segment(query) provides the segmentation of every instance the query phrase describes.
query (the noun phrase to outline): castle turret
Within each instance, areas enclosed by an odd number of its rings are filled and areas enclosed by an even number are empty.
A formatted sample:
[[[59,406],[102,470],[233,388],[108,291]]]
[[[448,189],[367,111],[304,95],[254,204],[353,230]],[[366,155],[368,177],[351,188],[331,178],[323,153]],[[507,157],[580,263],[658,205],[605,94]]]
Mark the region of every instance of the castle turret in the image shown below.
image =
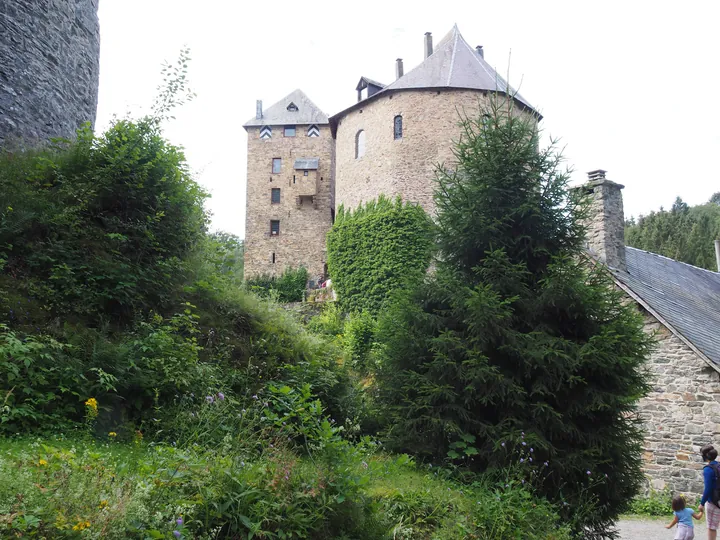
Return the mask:
[[[333,144],[327,116],[301,90],[296,90],[266,110],[262,111],[262,101],[257,102],[256,115],[244,125],[248,136],[248,154],[245,253],[245,278],[266,274],[277,276],[286,268],[304,266],[308,270],[311,281],[324,276],[326,259],[325,236],[332,223],[331,196]]]
[[[73,137],[77,128],[85,122],[95,123],[98,94],[100,37],[97,12],[99,0],[11,0],[0,2],[0,144],[17,142],[21,139],[30,144],[46,141],[50,137]]]

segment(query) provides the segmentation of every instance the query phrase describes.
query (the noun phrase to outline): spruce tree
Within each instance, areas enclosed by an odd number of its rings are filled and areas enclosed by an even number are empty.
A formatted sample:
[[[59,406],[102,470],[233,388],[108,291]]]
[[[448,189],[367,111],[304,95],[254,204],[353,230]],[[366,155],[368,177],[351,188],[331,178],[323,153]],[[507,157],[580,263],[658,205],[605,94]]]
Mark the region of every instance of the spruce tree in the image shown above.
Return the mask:
[[[387,415],[389,444],[397,451],[406,451],[429,460],[451,459],[473,471],[498,470],[512,463],[548,497],[562,502],[561,508],[584,534],[602,536],[610,523],[635,495],[642,481],[640,458],[642,434],[635,406],[648,387],[642,366],[651,346],[636,308],[623,300],[603,266],[593,264],[582,252],[584,205],[568,189],[569,175],[554,144],[541,150],[536,122],[512,108],[511,104],[498,98],[480,117],[462,119],[463,134],[455,148],[456,167],[439,169],[435,196],[441,249],[435,270],[418,288],[398,299],[379,320],[380,366],[377,376],[380,400]],[[593,502],[594,511],[582,513]]]

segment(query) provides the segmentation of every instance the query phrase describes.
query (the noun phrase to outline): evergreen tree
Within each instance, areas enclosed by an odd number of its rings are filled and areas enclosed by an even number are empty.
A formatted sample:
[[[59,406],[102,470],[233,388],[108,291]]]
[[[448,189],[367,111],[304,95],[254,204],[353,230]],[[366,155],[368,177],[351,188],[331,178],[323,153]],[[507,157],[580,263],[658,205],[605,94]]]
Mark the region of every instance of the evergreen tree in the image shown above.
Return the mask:
[[[435,272],[418,288],[397,301],[379,320],[379,396],[387,415],[389,442],[393,448],[433,460],[457,457],[464,448],[464,465],[477,471],[520,463],[515,449],[533,448],[533,463],[549,463],[529,476],[537,479],[539,489],[551,498],[570,503],[562,508],[585,534],[602,536],[610,523],[635,495],[643,478],[640,469],[641,428],[635,414],[636,401],[648,390],[642,367],[650,345],[635,307],[625,304],[603,268],[589,264],[582,251],[584,205],[567,191],[568,174],[560,169],[562,159],[553,146],[540,150],[538,129],[533,121],[508,111],[508,104],[496,103],[477,119],[462,119],[463,135],[455,148],[456,170],[439,170],[436,197],[441,254]],[[580,514],[575,510],[595,502],[594,512]]]

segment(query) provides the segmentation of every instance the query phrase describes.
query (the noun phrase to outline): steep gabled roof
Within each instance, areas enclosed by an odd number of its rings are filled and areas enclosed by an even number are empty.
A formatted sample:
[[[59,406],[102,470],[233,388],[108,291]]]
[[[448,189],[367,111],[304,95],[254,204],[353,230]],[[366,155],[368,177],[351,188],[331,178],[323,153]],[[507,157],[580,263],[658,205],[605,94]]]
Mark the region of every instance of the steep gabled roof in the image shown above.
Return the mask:
[[[356,103],[331,117],[330,122],[335,126],[339,118],[358,107],[362,106],[379,96],[392,92],[414,89],[465,89],[504,93],[512,96],[523,106],[529,109],[542,119],[541,115],[494,70],[477,51],[466,42],[455,25],[445,37],[438,43],[433,52],[422,63],[379,91]]]
[[[261,119],[253,118],[247,121],[244,125],[245,128],[250,127],[268,125],[285,125],[328,124],[328,116],[317,107],[301,90],[297,89],[281,100],[274,104],[264,111]],[[294,104],[297,110],[293,110],[292,104]]]
[[[677,261],[657,254],[626,246],[626,261],[627,271],[612,271],[622,287],[627,289],[643,304],[667,323],[672,330],[699,351],[720,369],[720,274]]]
[[[518,93],[507,84],[476,50],[466,42],[456,24],[450,31],[437,45],[432,54],[419,65],[385,88],[386,90],[401,89],[430,88],[440,87],[444,88],[475,89],[502,92],[513,96],[527,107],[534,110],[532,106]]]

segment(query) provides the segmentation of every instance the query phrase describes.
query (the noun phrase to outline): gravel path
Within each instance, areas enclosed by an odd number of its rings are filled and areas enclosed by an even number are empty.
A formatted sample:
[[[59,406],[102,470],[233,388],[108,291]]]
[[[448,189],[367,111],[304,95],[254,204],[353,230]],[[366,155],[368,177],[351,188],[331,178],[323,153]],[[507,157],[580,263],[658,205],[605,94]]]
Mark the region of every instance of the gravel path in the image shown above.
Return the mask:
[[[618,521],[618,526],[621,540],[672,540],[675,535],[675,527],[671,530],[666,530],[664,526],[672,520],[672,515],[666,519],[640,518],[629,518]],[[695,540],[707,540],[707,532],[705,520],[694,522],[695,526]]]

